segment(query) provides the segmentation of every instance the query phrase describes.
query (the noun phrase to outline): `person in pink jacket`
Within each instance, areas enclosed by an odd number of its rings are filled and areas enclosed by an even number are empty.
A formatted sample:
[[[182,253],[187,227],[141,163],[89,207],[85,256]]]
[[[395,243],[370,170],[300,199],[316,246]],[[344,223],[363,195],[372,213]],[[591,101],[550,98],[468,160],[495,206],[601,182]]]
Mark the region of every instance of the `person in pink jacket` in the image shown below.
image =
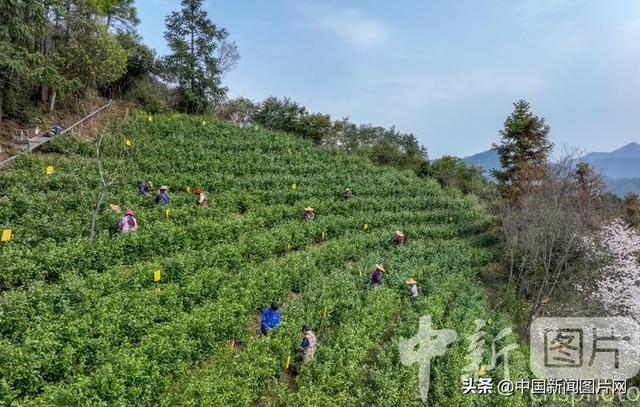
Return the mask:
[[[131,209],[127,209],[124,217],[120,221],[118,225],[119,229],[121,233],[126,233],[136,231],[138,228],[138,223],[134,213]]]

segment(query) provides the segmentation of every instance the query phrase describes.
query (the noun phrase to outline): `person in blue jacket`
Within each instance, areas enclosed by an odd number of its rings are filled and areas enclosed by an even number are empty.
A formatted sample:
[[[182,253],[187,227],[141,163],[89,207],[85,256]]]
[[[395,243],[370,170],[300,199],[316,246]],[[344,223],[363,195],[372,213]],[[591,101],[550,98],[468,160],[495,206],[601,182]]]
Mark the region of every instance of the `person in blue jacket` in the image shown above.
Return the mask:
[[[143,195],[148,195],[151,191],[152,186],[153,188],[153,183],[149,180],[145,180],[145,181],[138,185],[138,192]]]
[[[280,313],[277,303],[273,302],[269,307],[265,309],[262,315],[261,324],[261,330],[262,334],[266,335],[271,329],[275,329],[280,323]]]
[[[156,196],[155,201],[157,204],[161,204],[165,206],[169,205],[170,201],[168,194],[168,187],[163,185],[159,189],[158,193]]]

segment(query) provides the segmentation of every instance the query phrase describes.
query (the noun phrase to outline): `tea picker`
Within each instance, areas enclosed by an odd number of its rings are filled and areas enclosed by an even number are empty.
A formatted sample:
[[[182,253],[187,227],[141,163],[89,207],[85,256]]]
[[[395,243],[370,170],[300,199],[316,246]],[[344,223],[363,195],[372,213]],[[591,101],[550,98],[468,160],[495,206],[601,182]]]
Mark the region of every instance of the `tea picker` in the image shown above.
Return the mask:
[[[371,276],[369,283],[373,288],[379,287],[383,284],[382,275],[383,270],[384,272],[384,268],[383,264],[376,264]]]
[[[310,326],[305,324],[302,328],[303,338],[301,343],[297,350],[301,359],[302,364],[305,364],[312,360],[315,354],[316,348],[317,343],[315,335],[312,330]]]
[[[409,293],[411,300],[417,300],[418,296],[417,282],[412,278],[408,278],[406,281],[406,284],[409,285]]]
[[[304,209],[303,216],[304,220],[306,220],[311,221],[309,220],[314,220],[316,215],[314,209],[311,207],[307,207]]]
[[[280,324],[281,318],[280,312],[278,309],[278,303],[272,302],[270,306],[265,309],[262,314],[261,321],[261,332],[264,336],[271,330],[275,329]]]
[[[199,198],[198,202],[200,207],[203,208],[207,207],[209,202],[208,197],[202,192],[201,188],[198,187],[194,190],[194,194]]]
[[[395,244],[398,245],[403,245],[405,241],[405,237],[403,233],[404,232],[398,231],[395,232],[394,241]]]
[[[153,188],[153,183],[149,180],[148,179],[138,185],[138,192],[143,195],[148,195],[151,191],[152,186]]]
[[[156,204],[160,204],[164,206],[168,206],[170,203],[170,199],[168,195],[168,187],[164,185],[161,185],[159,189],[155,199]]]
[[[118,227],[121,233],[127,233],[135,231],[138,229],[138,223],[134,213],[132,209],[126,209],[125,214],[118,224]]]
[[[350,200],[353,196],[352,190],[351,188],[347,188],[343,193],[342,195],[344,200]]]

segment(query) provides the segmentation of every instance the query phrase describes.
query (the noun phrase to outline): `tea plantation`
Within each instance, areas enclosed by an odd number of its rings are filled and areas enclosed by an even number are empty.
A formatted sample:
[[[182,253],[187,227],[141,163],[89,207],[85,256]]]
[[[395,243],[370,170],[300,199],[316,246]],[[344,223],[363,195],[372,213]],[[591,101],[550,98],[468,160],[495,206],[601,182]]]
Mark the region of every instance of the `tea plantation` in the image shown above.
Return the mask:
[[[0,405],[112,405],[421,406],[417,365],[403,366],[398,349],[400,338],[417,334],[419,317],[430,315],[435,329],[454,329],[458,336],[443,355],[432,359],[429,406],[515,406],[529,404],[523,396],[463,395],[461,384],[476,319],[488,320],[484,364],[491,360],[491,338],[512,323],[507,316],[489,311],[476,273],[494,257],[480,238],[487,216],[473,199],[441,190],[436,182],[372,164],[365,159],[327,150],[284,134],[240,128],[183,115],[159,115],[151,119],[143,115],[125,126],[116,126],[104,137],[98,161],[95,145],[62,136],[44,153],[21,155],[11,168],[0,173],[0,229],[12,229],[11,241],[0,243]],[[313,325],[319,342],[315,359],[294,375],[284,366],[301,340],[300,327],[305,323]],[[147,178],[170,187],[171,204],[168,211],[136,191],[137,184]],[[255,335],[261,310],[273,301],[281,303],[282,325],[266,337]],[[134,209],[141,227],[136,233],[119,234],[116,228],[120,216],[109,205]],[[511,379],[527,377],[527,361],[522,344],[508,355]],[[94,240],[88,238],[101,183],[98,162],[110,186],[98,213]],[[374,264],[385,261],[384,286],[372,290],[367,284]],[[405,278],[416,278],[421,295],[415,303],[409,300]],[[191,190],[200,186],[210,198],[209,208],[199,208]],[[483,375],[497,382],[504,377],[502,363]],[[402,247],[392,244],[394,230],[403,230],[408,239]],[[306,205],[316,209],[315,221],[303,221],[300,214]],[[343,200],[341,194],[346,187],[353,188],[353,199]],[[154,282],[155,271],[161,271],[160,281]]]

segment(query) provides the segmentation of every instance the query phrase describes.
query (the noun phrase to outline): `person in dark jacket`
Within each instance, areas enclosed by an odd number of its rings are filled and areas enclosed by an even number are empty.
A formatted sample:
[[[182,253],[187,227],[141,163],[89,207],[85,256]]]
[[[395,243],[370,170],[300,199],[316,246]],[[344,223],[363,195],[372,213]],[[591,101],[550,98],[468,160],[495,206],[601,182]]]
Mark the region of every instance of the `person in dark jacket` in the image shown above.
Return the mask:
[[[161,204],[164,206],[168,206],[170,203],[170,199],[168,195],[168,187],[164,185],[160,187],[155,199],[156,204]]]
[[[343,199],[346,200],[350,200],[353,196],[353,194],[351,188],[347,188],[343,193]]]
[[[370,281],[370,285],[374,287],[378,287],[382,285],[383,283],[382,278],[382,274],[381,274],[384,270],[384,268],[382,264],[377,264],[375,267],[374,271],[372,273]]]
[[[265,335],[271,330],[276,328],[280,323],[281,318],[277,303],[272,302],[270,306],[263,311],[261,321],[261,334]]]
[[[138,190],[140,194],[144,195],[148,195],[151,191],[151,189],[153,186],[152,182],[149,180],[145,180],[144,182],[138,185]]]

